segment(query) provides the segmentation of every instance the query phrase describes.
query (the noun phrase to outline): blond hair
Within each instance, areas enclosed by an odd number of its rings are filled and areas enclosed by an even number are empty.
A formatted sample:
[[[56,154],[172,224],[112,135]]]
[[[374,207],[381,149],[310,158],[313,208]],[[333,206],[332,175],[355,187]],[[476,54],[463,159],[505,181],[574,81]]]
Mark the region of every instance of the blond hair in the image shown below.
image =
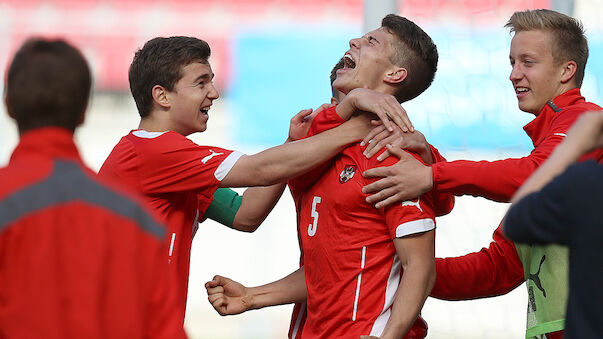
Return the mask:
[[[575,76],[576,87],[580,88],[582,84],[584,76],[584,72],[589,53],[588,48],[588,43],[584,32],[582,23],[576,19],[561,13],[555,11],[544,9],[538,9],[515,12],[505,25],[512,32],[518,32],[536,30],[548,31],[552,33],[551,46],[551,51],[554,61],[559,64],[571,60],[577,63],[577,68]]]

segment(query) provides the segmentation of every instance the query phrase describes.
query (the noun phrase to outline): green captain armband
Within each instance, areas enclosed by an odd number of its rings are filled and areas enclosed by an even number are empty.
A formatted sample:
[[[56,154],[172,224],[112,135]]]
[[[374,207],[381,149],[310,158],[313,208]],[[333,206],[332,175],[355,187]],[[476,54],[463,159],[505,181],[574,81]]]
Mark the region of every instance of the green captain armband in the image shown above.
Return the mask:
[[[228,188],[218,188],[215,192],[211,203],[205,212],[204,217],[211,219],[224,225],[232,228],[235,216],[241,206],[242,198],[238,193]]]

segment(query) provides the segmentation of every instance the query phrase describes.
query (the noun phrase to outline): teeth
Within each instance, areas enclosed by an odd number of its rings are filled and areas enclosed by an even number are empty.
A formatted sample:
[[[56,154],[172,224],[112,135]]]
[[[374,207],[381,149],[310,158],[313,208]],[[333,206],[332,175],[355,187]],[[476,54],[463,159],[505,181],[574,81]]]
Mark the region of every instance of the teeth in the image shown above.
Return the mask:
[[[345,54],[344,57],[344,62],[347,67],[351,68],[355,68],[356,65],[354,60],[353,59],[349,54]]]
[[[519,88],[516,88],[516,91],[520,93],[523,92],[527,92],[528,90],[528,88],[521,87],[517,87]]]

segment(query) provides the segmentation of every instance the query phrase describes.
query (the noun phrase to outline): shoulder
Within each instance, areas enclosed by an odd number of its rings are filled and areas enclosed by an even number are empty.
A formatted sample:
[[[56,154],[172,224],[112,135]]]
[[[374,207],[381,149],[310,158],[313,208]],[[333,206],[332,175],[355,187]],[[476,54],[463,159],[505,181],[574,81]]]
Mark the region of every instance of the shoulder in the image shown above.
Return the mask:
[[[88,196],[87,202],[91,204],[101,206],[106,212],[129,220],[138,226],[140,230],[154,236],[161,241],[165,233],[165,227],[159,223],[160,217],[152,211],[139,193],[132,190],[128,190],[126,185],[122,185],[108,177],[95,176],[92,174],[88,174],[89,184],[86,195]]]

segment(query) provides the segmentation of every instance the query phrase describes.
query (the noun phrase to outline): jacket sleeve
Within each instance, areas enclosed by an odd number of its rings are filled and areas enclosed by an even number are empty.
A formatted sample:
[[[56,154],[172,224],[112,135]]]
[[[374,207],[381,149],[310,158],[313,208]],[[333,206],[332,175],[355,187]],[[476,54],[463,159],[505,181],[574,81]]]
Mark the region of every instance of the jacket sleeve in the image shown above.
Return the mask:
[[[492,200],[502,202],[508,202],[516,191],[532,172],[548,158],[556,146],[565,138],[565,134],[580,114],[584,113],[584,109],[567,110],[552,121],[549,132],[528,156],[520,158],[513,158],[495,161],[471,161],[461,160],[449,162],[435,162],[432,167],[434,188],[442,192],[450,193],[457,196],[467,194],[483,197]]]
[[[436,217],[443,216],[451,212],[453,208],[455,203],[455,199],[453,194],[447,193],[443,193],[435,189],[433,194],[434,204],[434,210]],[[446,160],[439,152],[435,147],[430,144],[430,147],[434,163],[441,162],[446,162]]]
[[[480,251],[458,257],[442,258],[436,258],[436,267],[437,277],[431,296],[439,299],[450,300],[462,300],[482,298],[506,294],[521,284],[524,280],[523,266],[518,255],[514,244],[503,236],[501,227],[498,227],[493,236],[493,240],[488,248],[484,248]]]

